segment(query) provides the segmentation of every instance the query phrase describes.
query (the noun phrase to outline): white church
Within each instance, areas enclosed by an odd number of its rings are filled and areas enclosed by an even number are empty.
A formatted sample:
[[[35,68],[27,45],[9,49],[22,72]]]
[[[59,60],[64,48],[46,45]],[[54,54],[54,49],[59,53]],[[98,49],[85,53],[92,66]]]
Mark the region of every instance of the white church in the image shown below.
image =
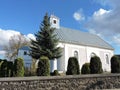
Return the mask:
[[[80,66],[80,70],[81,68],[84,63],[86,63],[90,62],[91,57],[96,55],[100,57],[102,64],[103,71],[108,71],[108,73],[111,69],[110,68],[110,60],[113,55],[114,55],[114,51],[113,47],[99,37],[99,36],[85,32],[81,32],[80,30],[76,30],[68,28],[62,27],[60,25],[60,19],[57,17],[53,15],[50,16],[50,21],[51,27],[52,27],[56,28],[55,33],[59,39],[59,43],[58,46],[62,48],[62,57],[57,60],[51,60],[50,62],[51,68],[50,68],[52,73],[54,70],[58,70],[60,72],[66,72],[67,68],[68,62],[69,57],[73,57],[73,56],[77,57]],[[24,48],[20,50],[20,52],[19,56],[21,56],[25,59],[26,56],[22,53],[25,51],[28,51],[28,49],[24,49]],[[30,56],[28,56],[26,57],[30,59]]]

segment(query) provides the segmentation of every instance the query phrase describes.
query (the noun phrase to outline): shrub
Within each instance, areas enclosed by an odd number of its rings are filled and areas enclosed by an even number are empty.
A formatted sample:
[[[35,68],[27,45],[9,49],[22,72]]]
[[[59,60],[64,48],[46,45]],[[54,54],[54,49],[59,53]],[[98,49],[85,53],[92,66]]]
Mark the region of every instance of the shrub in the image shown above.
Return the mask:
[[[90,63],[90,73],[93,74],[98,74],[103,72],[102,68],[102,64],[100,58],[97,56],[95,56],[91,58]]]
[[[4,62],[1,58],[0,60],[0,78],[2,76],[2,72],[1,67],[3,62]]]
[[[55,71],[51,73],[52,76],[56,76],[60,75],[58,71],[59,70],[53,70]]]
[[[31,76],[31,72],[29,67],[25,67],[24,69],[25,71],[24,76],[26,77],[27,76]]]
[[[111,73],[120,73],[120,61],[118,56],[113,56],[111,59]]]
[[[38,76],[49,76],[50,74],[50,63],[48,57],[44,56],[40,57],[38,64],[37,73]]]
[[[53,74],[56,76],[60,74],[59,73],[58,70],[54,70]]]
[[[5,60],[7,59],[3,60],[1,58],[0,63],[0,76],[3,77],[12,77],[13,75],[13,63],[12,62]]]
[[[32,58],[31,68],[30,72],[31,70],[31,76],[36,76],[36,64],[37,60],[33,59]]]
[[[14,67],[13,69],[13,62],[9,61],[7,61],[7,69],[8,67],[7,72],[8,75],[6,76],[11,77],[13,76]]]
[[[16,60],[15,58],[14,67],[14,75],[17,77],[23,77],[24,75],[24,62],[22,58],[17,58]]]
[[[67,71],[66,74],[69,75],[73,75],[80,74],[79,64],[77,58],[75,57],[70,57],[68,61]]]
[[[81,74],[90,74],[90,63],[87,63],[83,64],[83,65],[81,69]]]
[[[3,60],[1,64],[1,69],[0,67],[1,71],[0,76],[3,77],[7,77],[8,76],[7,71],[7,60]]]

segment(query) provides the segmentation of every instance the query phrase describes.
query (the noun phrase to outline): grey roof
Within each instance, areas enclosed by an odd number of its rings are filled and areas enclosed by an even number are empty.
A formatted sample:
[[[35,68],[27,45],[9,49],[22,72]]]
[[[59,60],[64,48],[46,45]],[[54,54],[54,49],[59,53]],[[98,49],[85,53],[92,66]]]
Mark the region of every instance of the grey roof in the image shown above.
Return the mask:
[[[21,50],[29,50],[31,49],[27,46],[24,46],[19,49]]]
[[[61,42],[71,43],[81,45],[90,46],[102,48],[113,50],[113,47],[106,42],[98,36],[93,34],[91,34],[87,32],[82,32],[78,30],[69,29],[69,28],[60,27],[60,28],[55,30],[55,32],[57,35],[57,36]]]

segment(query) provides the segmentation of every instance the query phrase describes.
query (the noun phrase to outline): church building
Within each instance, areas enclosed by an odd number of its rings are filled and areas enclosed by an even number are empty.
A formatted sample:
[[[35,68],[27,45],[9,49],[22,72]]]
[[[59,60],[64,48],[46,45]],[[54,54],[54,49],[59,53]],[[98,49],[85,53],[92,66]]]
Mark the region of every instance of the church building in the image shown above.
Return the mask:
[[[102,64],[103,71],[108,71],[109,73],[110,69],[110,60],[113,55],[114,55],[114,51],[113,47],[106,42],[98,36],[93,34],[91,34],[87,32],[83,32],[79,30],[70,29],[70,28],[61,27],[60,24],[60,19],[57,17],[53,15],[50,16],[50,21],[51,27],[52,27],[56,28],[55,33],[57,36],[58,39],[59,37],[59,42],[58,47],[61,47],[62,49],[62,57],[57,60],[55,59],[56,60],[51,60],[50,63],[50,67],[51,65],[50,69],[52,73],[55,70],[57,70],[62,73],[62,72],[66,72],[68,63],[68,59],[71,57],[76,57],[78,60],[80,66],[80,70],[82,66],[84,63],[89,63],[91,58],[92,57],[96,55],[96,56],[100,57]],[[23,57],[24,59],[24,54],[23,56],[21,52],[19,55]],[[24,51],[24,49],[21,49],[21,51]]]
[[[82,66],[84,63],[89,63],[91,58],[92,57],[96,55],[99,57],[100,57],[102,64],[103,71],[110,71],[110,60],[114,53],[114,51],[113,47],[103,40],[98,36],[93,34],[91,34],[87,32],[81,32],[80,30],[76,30],[68,28],[62,27],[60,25],[60,19],[57,17],[53,15],[50,16],[50,21],[51,27],[52,27],[56,28],[55,33],[57,34],[57,38],[59,38],[59,42],[58,46],[62,48],[62,57],[57,60],[54,60],[50,63],[52,64],[51,71],[55,70],[57,69],[58,71],[65,72],[67,69],[68,61],[69,57],[73,57],[73,56],[77,57],[80,66],[80,70]]]

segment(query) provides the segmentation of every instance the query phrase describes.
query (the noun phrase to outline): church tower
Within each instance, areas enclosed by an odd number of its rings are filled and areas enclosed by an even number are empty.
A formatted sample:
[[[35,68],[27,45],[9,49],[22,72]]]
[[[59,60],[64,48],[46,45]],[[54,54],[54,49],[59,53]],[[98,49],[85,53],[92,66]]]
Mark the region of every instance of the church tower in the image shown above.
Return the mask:
[[[60,24],[59,19],[59,18],[53,15],[51,15],[50,18],[50,23],[51,27],[58,29],[60,28],[59,22]]]

